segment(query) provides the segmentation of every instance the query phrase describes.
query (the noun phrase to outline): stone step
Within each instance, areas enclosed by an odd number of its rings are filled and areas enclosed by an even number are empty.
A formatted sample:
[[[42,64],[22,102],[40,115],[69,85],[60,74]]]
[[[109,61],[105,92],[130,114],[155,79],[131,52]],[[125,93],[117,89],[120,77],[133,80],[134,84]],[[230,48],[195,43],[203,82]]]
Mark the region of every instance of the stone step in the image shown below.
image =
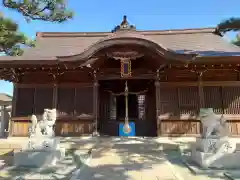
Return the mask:
[[[178,149],[178,145],[176,144],[169,144],[153,143],[155,144],[148,143],[144,144],[146,143],[139,144],[141,143],[137,144],[125,144],[117,143],[119,144],[114,144],[112,147],[112,149],[115,149],[119,151],[123,150],[127,150],[142,151],[160,151],[169,149],[170,150],[176,150]]]

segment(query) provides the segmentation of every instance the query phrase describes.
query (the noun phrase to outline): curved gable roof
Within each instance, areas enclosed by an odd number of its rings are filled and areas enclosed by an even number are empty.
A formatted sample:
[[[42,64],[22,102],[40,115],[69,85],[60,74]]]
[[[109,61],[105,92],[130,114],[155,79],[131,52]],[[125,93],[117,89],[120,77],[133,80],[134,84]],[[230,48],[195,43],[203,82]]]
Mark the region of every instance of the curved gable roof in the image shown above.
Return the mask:
[[[83,53],[85,51],[95,44],[105,41],[109,39],[129,37],[143,39],[151,41],[166,50],[182,54],[189,53],[198,54],[201,56],[205,56],[230,55],[240,55],[240,48],[228,42],[222,37],[215,33],[215,28],[206,28],[204,29],[195,29],[177,30],[155,31],[140,31],[125,33],[110,33],[106,32],[100,33],[38,33],[36,47],[26,50],[23,56],[37,56],[52,57],[71,56]]]
[[[82,32],[45,32],[37,33],[37,38],[36,47],[26,49],[23,56],[17,57],[0,57],[0,60],[35,60],[57,60],[59,57],[74,56],[82,54],[93,47],[101,42],[105,42],[109,40],[124,38],[133,39],[140,39],[151,42],[156,45],[163,50],[165,50],[174,54],[197,54],[201,57],[224,56],[240,56],[240,48],[226,41],[223,37],[216,33],[215,28],[202,28],[200,29],[193,29],[167,30],[155,31],[113,32],[115,33],[107,32],[90,32],[86,33]]]

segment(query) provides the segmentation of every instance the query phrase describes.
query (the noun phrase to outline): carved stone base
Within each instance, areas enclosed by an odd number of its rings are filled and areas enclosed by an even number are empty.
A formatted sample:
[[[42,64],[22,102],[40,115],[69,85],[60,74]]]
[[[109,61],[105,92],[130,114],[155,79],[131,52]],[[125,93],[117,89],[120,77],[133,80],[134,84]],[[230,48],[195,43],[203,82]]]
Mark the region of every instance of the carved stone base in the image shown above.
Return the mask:
[[[220,148],[223,144],[227,144],[229,141],[230,140],[226,137],[222,138],[211,137],[213,138],[206,138],[208,139],[203,138],[199,138],[196,140],[195,147],[196,149],[202,152],[214,153],[216,150]],[[234,148],[233,152],[236,149],[233,147],[230,148]]]
[[[58,137],[48,137],[42,136],[40,137],[34,137],[30,138],[27,146],[26,147],[22,147],[22,150],[27,150],[31,149],[40,150],[44,149],[49,150],[57,150],[55,149],[59,148],[60,142],[60,138]]]
[[[236,150],[236,143],[235,143],[231,141],[226,137],[224,138],[211,138],[205,139],[203,138],[197,139],[195,146],[195,147],[192,148],[192,152],[191,154],[192,160],[202,167],[209,168],[233,168],[240,167],[240,160],[236,160],[240,157],[240,152]]]
[[[58,161],[62,160],[65,156],[65,148],[61,148],[60,145],[60,139],[58,138],[49,138],[43,137],[41,138],[33,138],[29,140],[29,145],[28,143],[27,147],[23,147],[21,151],[15,152],[14,153],[14,164],[15,166],[26,167],[33,167],[38,168],[47,166],[51,165],[55,166]]]
[[[54,151],[49,151],[45,150],[39,151],[41,150],[29,150],[17,152],[14,153],[14,165],[16,166],[25,167],[29,167],[38,168],[45,167],[51,165],[56,165],[56,163],[64,158],[65,154],[65,149],[63,148],[61,148]]]
[[[193,150],[191,156],[193,161],[197,163],[200,166],[204,168],[224,168],[229,169],[240,168],[240,162],[239,160],[240,156],[240,152],[237,151],[237,152],[229,154],[218,154],[218,155],[214,153],[207,153]]]

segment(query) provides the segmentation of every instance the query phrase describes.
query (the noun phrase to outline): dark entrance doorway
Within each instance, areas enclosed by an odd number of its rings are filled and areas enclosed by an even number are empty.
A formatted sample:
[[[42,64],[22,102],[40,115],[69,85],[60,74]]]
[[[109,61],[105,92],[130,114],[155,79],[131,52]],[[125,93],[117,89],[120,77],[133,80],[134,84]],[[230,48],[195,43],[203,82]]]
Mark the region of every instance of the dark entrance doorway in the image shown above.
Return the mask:
[[[136,136],[156,136],[157,132],[156,116],[155,97],[155,92],[154,81],[150,80],[128,80],[128,87],[129,91],[128,100],[128,110],[129,122],[134,122],[136,126]],[[99,120],[99,130],[101,135],[118,136],[118,132],[119,124],[125,122],[125,98],[124,94],[125,84],[125,80],[106,80],[104,81],[100,81],[99,96],[100,103],[99,104],[100,115]]]

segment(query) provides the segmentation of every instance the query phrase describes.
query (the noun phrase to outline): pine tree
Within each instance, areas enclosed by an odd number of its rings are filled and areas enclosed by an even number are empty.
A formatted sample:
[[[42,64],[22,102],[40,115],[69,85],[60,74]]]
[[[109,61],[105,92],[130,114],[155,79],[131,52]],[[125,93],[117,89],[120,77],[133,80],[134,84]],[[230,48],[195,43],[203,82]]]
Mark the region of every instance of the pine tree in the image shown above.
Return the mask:
[[[4,7],[14,10],[18,12],[29,22],[32,20],[39,20],[53,22],[61,23],[70,19],[73,17],[73,13],[66,6],[65,0],[2,0]],[[20,55],[23,53],[23,46],[34,46],[34,41],[30,40],[27,36],[20,32],[19,33],[19,28],[18,24],[13,21],[9,18],[5,17],[0,11],[0,53],[13,56]]]
[[[232,31],[239,31],[240,29],[240,18],[230,18],[230,19],[222,21],[220,24],[218,24],[217,30],[220,32],[227,33],[225,32]]]
[[[234,40],[233,39],[232,43],[238,46],[240,46],[240,38],[239,33]]]

